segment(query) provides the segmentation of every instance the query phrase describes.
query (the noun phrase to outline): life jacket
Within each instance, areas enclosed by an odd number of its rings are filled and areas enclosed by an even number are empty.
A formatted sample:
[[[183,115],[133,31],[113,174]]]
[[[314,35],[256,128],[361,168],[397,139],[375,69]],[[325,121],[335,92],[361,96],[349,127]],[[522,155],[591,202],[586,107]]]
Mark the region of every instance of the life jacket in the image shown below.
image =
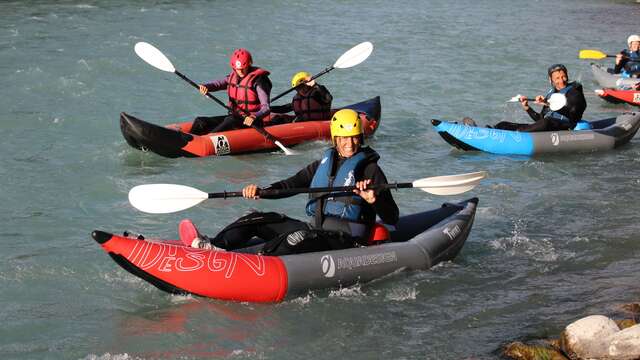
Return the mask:
[[[310,194],[310,199],[306,206],[306,212],[308,216],[316,217],[316,226],[320,226],[324,217],[349,223],[359,224],[359,226],[349,226],[353,229],[361,229],[355,233],[350,234],[354,236],[363,236],[367,225],[363,217],[363,208],[365,200],[351,192],[341,193]],[[361,151],[344,161],[336,171],[335,177],[330,175],[337,153],[333,147],[324,152],[323,157],[312,179],[310,187],[354,186],[356,182],[355,173],[372,161],[377,162],[379,155],[373,150]]]
[[[252,67],[247,75],[241,78],[237,75],[235,71],[232,71],[228,78],[227,92],[229,99],[229,107],[231,107],[234,113],[238,112],[241,117],[246,116],[246,111],[252,115],[260,110],[260,101],[256,89],[256,82],[260,76],[264,76],[268,81],[269,72],[260,68]]]
[[[627,78],[631,77],[640,73],[640,51],[636,51],[632,52],[627,49],[622,51],[623,56],[627,57],[628,61],[624,65],[623,70],[621,74],[622,76]]]
[[[331,116],[331,101],[327,103],[322,102],[317,99],[318,96],[322,96],[322,90],[318,89],[314,89],[303,95],[297,92],[293,99],[292,104],[294,113],[295,112],[297,121],[322,120],[328,120]]]
[[[544,118],[549,118],[562,124],[567,125],[574,126],[571,120],[566,116],[562,114],[557,111],[549,111],[544,114]],[[575,88],[576,83],[573,82],[566,85],[566,87],[559,91],[552,87],[545,96],[545,102],[555,93],[560,93],[565,95],[571,90]]]

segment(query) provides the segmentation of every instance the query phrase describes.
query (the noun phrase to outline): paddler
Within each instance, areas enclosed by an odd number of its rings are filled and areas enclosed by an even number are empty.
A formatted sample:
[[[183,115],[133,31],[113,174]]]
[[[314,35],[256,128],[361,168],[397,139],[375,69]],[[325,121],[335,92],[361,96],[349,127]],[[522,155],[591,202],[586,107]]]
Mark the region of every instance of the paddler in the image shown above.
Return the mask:
[[[296,93],[293,98],[290,104],[278,106],[272,106],[272,112],[277,113],[287,113],[293,111],[296,116],[294,122],[300,122],[316,120],[328,120],[331,116],[331,112],[332,96],[326,87],[317,83],[316,81],[311,79],[311,74],[304,71],[296,73],[291,80],[291,86],[296,89]]]
[[[252,212],[229,225],[213,238],[201,235],[190,220],[183,220],[179,226],[179,234],[182,242],[196,248],[233,250],[244,247],[254,236],[266,241],[262,249],[263,254],[278,255],[348,248],[367,245],[370,234],[376,222],[377,215],[384,224],[395,225],[399,217],[399,210],[389,190],[373,190],[367,189],[370,185],[387,184],[387,178],[377,163],[379,156],[373,149],[364,146],[364,134],[359,114],[352,109],[344,109],[335,113],[331,120],[330,126],[333,146],[325,151],[321,159],[313,162],[291,177],[270,185],[267,189],[278,189],[339,186],[357,186],[353,192],[321,194],[311,194],[306,206],[306,214],[314,219],[311,224],[276,213]],[[248,199],[259,199],[260,188],[253,183],[243,188],[243,196]]]
[[[199,85],[199,90],[204,96],[208,93],[226,89],[229,99],[228,105],[233,111],[221,122],[215,122],[216,117],[197,117],[192,126],[191,133],[200,135],[251,126],[253,124],[260,126],[262,117],[270,113],[269,100],[272,85],[268,76],[269,72],[253,65],[252,56],[248,50],[241,48],[234,50],[230,58],[230,64],[232,71],[226,77],[204,84]]]
[[[640,35],[633,34],[629,36],[627,40],[628,48],[623,50],[616,55],[615,62],[614,73],[623,75],[621,76],[627,78],[634,77],[638,77],[640,74]]]

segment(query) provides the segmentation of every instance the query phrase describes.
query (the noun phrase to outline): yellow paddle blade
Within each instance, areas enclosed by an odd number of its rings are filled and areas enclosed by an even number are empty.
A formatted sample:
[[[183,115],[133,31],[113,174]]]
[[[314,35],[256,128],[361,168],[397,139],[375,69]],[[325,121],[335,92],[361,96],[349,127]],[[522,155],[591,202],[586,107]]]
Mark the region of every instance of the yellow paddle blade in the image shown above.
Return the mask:
[[[607,57],[607,54],[604,53],[598,50],[586,49],[579,51],[579,59],[593,59],[598,60],[603,59]]]

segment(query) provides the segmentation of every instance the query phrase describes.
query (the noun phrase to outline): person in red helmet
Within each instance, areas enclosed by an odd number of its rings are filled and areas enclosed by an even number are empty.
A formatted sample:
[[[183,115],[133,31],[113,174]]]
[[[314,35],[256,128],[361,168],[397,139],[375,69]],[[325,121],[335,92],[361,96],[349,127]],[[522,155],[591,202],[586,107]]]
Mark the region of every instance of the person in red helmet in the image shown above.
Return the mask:
[[[198,135],[240,128],[244,126],[260,125],[262,117],[270,113],[269,98],[272,85],[268,77],[269,72],[253,65],[252,56],[248,50],[242,48],[234,50],[230,58],[231,73],[224,78],[207,83],[199,85],[200,92],[204,95],[208,93],[226,89],[229,99],[228,105],[233,110],[222,122],[216,121],[217,117],[197,117],[192,126],[191,133]]]

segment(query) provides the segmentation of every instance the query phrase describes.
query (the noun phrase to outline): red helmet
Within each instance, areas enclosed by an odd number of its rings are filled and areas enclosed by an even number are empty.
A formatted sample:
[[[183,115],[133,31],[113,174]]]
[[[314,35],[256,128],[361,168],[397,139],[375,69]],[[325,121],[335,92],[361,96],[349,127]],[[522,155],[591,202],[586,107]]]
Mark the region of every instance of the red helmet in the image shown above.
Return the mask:
[[[230,66],[234,69],[243,69],[248,67],[252,65],[252,57],[249,51],[243,48],[239,48],[241,49],[236,49],[233,53],[230,58]]]

